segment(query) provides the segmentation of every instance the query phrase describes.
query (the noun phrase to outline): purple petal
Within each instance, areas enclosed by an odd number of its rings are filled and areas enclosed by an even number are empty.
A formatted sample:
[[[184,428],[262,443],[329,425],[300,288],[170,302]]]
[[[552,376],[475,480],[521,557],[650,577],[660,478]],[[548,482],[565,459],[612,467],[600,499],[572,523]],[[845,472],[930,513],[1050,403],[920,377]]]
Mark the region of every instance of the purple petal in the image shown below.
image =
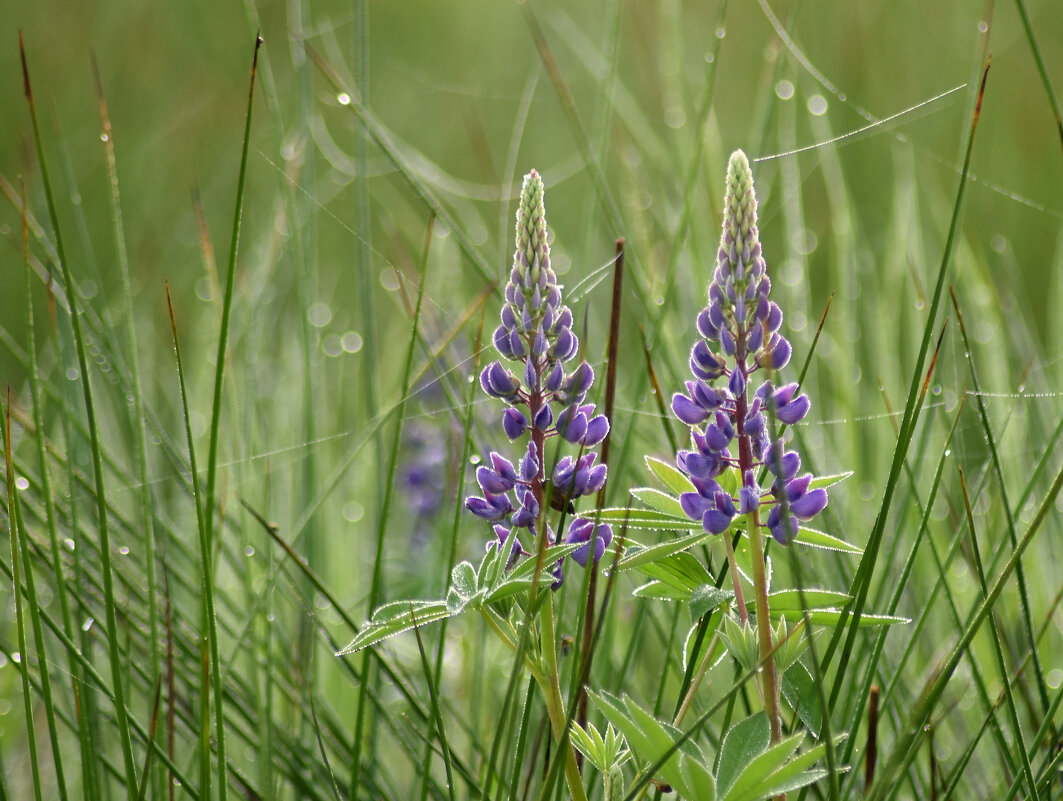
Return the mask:
[[[826,490],[822,488],[817,488],[808,492],[791,504],[790,510],[794,517],[803,520],[809,520],[824,509],[827,506],[828,498]]]
[[[477,482],[484,492],[499,495],[506,492],[515,486],[515,482],[507,482],[496,473],[489,468],[485,467],[478,467],[476,474]]]
[[[564,376],[564,372],[561,363],[557,362],[554,367],[548,375],[545,382],[545,388],[550,392],[557,392],[560,388],[562,384]]]
[[[549,404],[544,404],[536,415],[534,422],[534,427],[542,432],[548,429],[553,421],[553,413]]]
[[[727,356],[735,356],[736,348],[735,342],[731,334],[727,328],[723,327],[721,330],[721,345],[723,350]]]
[[[598,415],[591,419],[588,423],[587,431],[584,437],[583,444],[588,447],[592,447],[604,440],[610,429],[608,419],[603,415]]]
[[[680,503],[685,513],[691,518],[695,520],[700,520],[711,507],[709,500],[696,492],[688,492],[680,495]]]
[[[726,531],[730,526],[732,517],[721,511],[714,509],[709,509],[704,513],[702,521],[704,530],[709,533],[714,534],[720,534]]]
[[[672,399],[672,410],[676,417],[688,425],[697,425],[704,421],[708,416],[709,412],[703,409],[688,398],[682,394],[676,393]]]
[[[527,430],[528,422],[525,416],[517,409],[512,407],[505,410],[503,417],[503,428],[507,436],[511,441],[517,439]]]
[[[728,385],[729,390],[734,398],[739,398],[745,395],[746,382],[742,367],[736,367],[733,371],[729,380]]]
[[[780,422],[789,425],[795,424],[804,418],[810,407],[810,402],[807,395],[802,395],[783,406],[777,409],[777,417]]]
[[[711,477],[718,463],[716,459],[697,452],[683,451],[678,454],[677,463],[680,468],[692,476],[700,478]]]
[[[532,481],[538,475],[539,469],[539,461],[536,455],[536,450],[534,442],[529,441],[527,453],[520,459],[519,470],[521,480],[528,482]]]
[[[774,539],[782,545],[788,545],[793,542],[797,535],[799,530],[799,525],[797,519],[792,516],[788,516],[784,522],[780,521],[769,528]]]

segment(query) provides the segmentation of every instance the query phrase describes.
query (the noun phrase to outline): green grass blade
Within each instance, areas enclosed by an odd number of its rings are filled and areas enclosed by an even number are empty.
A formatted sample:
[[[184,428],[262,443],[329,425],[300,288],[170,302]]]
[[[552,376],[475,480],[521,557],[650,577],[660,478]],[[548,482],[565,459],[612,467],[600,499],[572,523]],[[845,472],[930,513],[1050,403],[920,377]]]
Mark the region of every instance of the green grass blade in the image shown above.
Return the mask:
[[[123,756],[127,791],[135,796],[137,788],[136,771],[133,758],[129,722],[125,700],[124,680],[125,670],[119,655],[118,632],[104,474],[99,429],[97,424],[84,338],[82,334],[79,307],[71,270],[65,252],[40,132],[24,48],[20,33],[20,50],[25,94],[29,107],[37,155],[55,239],[56,249],[62,271],[67,297],[71,300],[70,316],[78,362],[94,469],[98,528],[100,539],[101,568],[103,576],[106,625],[109,657],[115,703],[116,720]]]

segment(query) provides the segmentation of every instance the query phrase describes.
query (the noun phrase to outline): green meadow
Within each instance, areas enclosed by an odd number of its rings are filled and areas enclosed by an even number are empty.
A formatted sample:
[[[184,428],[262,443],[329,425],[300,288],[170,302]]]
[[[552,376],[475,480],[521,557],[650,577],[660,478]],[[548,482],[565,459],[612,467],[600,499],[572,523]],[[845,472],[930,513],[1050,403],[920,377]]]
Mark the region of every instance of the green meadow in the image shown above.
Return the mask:
[[[1063,797],[1063,500],[1063,37],[1063,4],[1053,0],[850,3],[825,0],[365,2],[0,2],[0,271],[0,366],[5,488],[0,494],[0,801],[4,799],[756,799],[1051,799]],[[792,355],[778,382],[798,382],[812,409],[787,435],[814,476],[840,476],[810,534],[755,558],[748,528],[711,536],[646,503],[663,474],[683,484],[675,453],[690,446],[689,428],[668,407],[692,377],[689,362],[717,260],[729,156],[739,148],[748,155],[759,206],[760,243]],[[541,516],[553,527],[575,514],[612,523],[613,538],[597,566],[565,561],[565,583],[551,591],[542,530],[527,532],[523,574],[484,554],[493,529],[465,506],[492,451],[516,463],[528,445],[510,442],[500,423],[505,405],[481,389],[514,260],[514,222],[525,174],[542,176],[551,261],[580,349],[596,378],[586,402],[609,414],[608,479],[601,495]],[[780,731],[767,738],[765,672],[785,648],[743,662],[726,634],[740,604],[730,594],[736,563],[749,599],[762,577],[777,592],[773,625],[784,606],[796,662],[776,688]]]

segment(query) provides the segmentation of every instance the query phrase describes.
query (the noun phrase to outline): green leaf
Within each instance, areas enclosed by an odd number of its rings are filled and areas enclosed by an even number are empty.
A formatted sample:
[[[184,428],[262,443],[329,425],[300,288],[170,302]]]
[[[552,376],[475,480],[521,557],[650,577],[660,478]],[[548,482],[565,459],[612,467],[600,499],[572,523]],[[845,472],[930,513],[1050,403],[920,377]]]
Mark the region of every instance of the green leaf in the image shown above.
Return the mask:
[[[656,562],[708,540],[712,535],[700,530],[700,532],[652,546],[637,547],[637,546],[629,547],[617,565],[617,570],[622,571],[634,568],[641,568],[645,565]]]
[[[729,601],[733,596],[733,591],[723,590],[708,582],[695,588],[691,593],[689,599],[691,621],[695,621],[714,610],[721,604]]]
[[[681,738],[681,733],[673,727],[662,723],[625,696],[622,707],[620,700],[606,693],[591,693],[607,720],[624,734],[631,750],[640,764],[644,766],[656,763]],[[693,784],[688,781],[688,775],[698,782],[697,787],[703,787],[704,759],[699,748],[687,739],[665,762],[660,768],[660,775],[682,795],[689,798],[700,798]],[[701,763],[702,771],[689,767],[684,771],[681,766],[681,760],[684,756],[691,761]]]
[[[791,755],[797,750],[804,738],[804,734],[798,734],[787,738],[744,763],[739,775],[724,798],[724,801],[758,801],[773,794],[771,780],[774,775],[785,766]]]
[[[674,517],[688,518],[679,500],[674,496],[652,488],[631,489],[631,495],[651,508]]]
[[[471,563],[464,561],[454,567],[451,574],[452,584],[453,589],[461,596],[463,600],[467,601],[476,595],[477,589],[477,577],[476,572]]]
[[[680,773],[688,789],[689,798],[699,801],[713,801],[716,797],[716,786],[714,778],[708,768],[700,761],[689,757],[685,754],[681,754],[679,762]]]
[[[826,488],[841,482],[854,474],[852,470],[846,472],[827,476],[813,477],[809,484],[809,489],[820,488]]]
[[[797,537],[793,544],[835,551],[841,551],[858,555],[863,553],[862,549],[833,536],[817,530],[801,526]]]
[[[658,459],[646,456],[644,461],[651,472],[665,487],[676,495],[680,495],[685,492],[695,491],[694,487],[687,476],[675,466]]]
[[[686,590],[677,588],[663,581],[653,580],[636,588],[632,594],[636,597],[651,598],[651,599],[683,602],[689,599],[690,593]]]
[[[630,529],[647,529],[669,531],[686,531],[698,524],[685,515],[681,517],[651,509],[617,507],[604,509],[594,515],[600,522],[613,524],[615,532],[625,526]]]
[[[770,725],[766,714],[761,712],[738,723],[728,731],[723,741],[719,758],[720,762],[716,777],[717,789],[725,796],[747,765],[768,747],[770,740]]]
[[[785,671],[782,680],[782,694],[814,738],[819,739],[822,722],[822,710],[820,703],[819,695],[816,690],[813,678],[803,664],[798,661]]]
[[[756,798],[765,798],[794,790],[815,782],[828,775],[828,771],[822,768],[810,769],[825,753],[827,743],[821,743],[805,752],[798,754],[783,764],[773,773],[753,789]],[[842,734],[834,739],[835,749],[844,741],[846,735]],[[848,767],[840,766],[839,772],[847,771]]]
[[[910,619],[897,616],[878,614],[863,614],[858,624],[862,627],[878,627],[897,624],[909,624]],[[809,611],[808,616],[810,622],[827,627],[835,627],[841,620],[842,610],[836,609],[818,609]],[[802,619],[801,611],[788,610],[777,616],[773,607],[772,612],[773,619],[780,616],[786,618],[788,622],[796,622]]]
[[[769,605],[774,617],[776,612],[796,612],[800,614],[802,610],[802,598],[804,603],[804,608],[810,610],[828,608],[837,608],[843,606],[850,600],[850,596],[844,593],[834,591],[818,589],[800,590],[782,590],[769,595]]]
[[[398,601],[381,606],[374,614],[373,618],[353,640],[335,655],[342,656],[350,654],[370,646],[415,627],[439,621],[457,614],[448,608],[448,603],[444,601]]]
[[[570,736],[573,744],[594,766],[600,772],[607,772],[608,767],[605,763],[602,752],[597,744],[601,741],[600,734],[596,740],[577,722],[573,721],[570,730]],[[594,729],[593,725],[588,724],[590,730]]]
[[[661,560],[639,566],[639,571],[648,577],[662,582],[678,590],[683,592],[682,600],[686,600],[695,589],[704,584],[712,582],[712,577],[697,557],[686,551],[681,551]]]

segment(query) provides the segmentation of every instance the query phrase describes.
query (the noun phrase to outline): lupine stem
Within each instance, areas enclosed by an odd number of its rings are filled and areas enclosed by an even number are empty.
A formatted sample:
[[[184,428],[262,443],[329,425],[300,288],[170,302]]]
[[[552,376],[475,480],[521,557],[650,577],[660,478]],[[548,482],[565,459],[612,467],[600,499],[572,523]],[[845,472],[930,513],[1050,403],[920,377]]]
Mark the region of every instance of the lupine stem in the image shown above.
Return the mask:
[[[541,617],[541,648],[547,675],[539,682],[547,703],[547,708],[555,740],[559,743],[564,736],[568,721],[561,693],[557,666],[554,621],[553,595],[551,591],[547,596]],[[564,751],[566,781],[573,801],[588,801],[573,748],[570,744]]]
[[[764,544],[755,510],[747,517],[751,518],[748,533],[751,551],[752,569],[754,582],[757,625],[761,659],[763,665],[761,675],[764,708],[771,725],[771,739],[774,744],[781,740],[781,729],[778,706],[778,690],[773,652],[772,635],[767,585],[764,563]]]

